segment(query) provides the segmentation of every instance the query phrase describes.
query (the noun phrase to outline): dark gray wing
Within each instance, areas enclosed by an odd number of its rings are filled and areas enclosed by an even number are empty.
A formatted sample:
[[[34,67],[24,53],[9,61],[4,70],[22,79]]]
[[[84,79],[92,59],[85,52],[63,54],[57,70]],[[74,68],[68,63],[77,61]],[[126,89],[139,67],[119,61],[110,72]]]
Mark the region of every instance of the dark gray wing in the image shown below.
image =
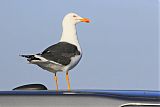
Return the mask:
[[[70,63],[71,59],[71,57],[74,57],[76,55],[80,55],[80,53],[77,48],[76,46],[66,42],[60,42],[56,44],[49,47],[42,52],[41,56],[49,60],[59,63],[63,65],[68,65]]]

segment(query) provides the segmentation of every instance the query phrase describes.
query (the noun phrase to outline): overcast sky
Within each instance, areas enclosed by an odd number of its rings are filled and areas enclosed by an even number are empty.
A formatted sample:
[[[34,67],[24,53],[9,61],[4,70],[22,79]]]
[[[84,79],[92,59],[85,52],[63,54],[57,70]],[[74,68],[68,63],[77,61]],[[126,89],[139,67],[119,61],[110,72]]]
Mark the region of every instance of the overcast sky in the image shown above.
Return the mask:
[[[26,60],[20,57],[19,54],[26,54],[39,53],[49,46],[59,41],[62,30],[61,23],[64,16],[65,15],[70,12],[74,12],[78,14],[82,17],[90,18],[92,22],[88,24],[84,23],[77,24],[77,30],[78,36],[83,52],[83,56],[79,64],[69,72],[71,83],[71,89],[104,89],[149,90],[160,90],[159,86],[160,84],[159,78],[160,74],[158,70],[158,29],[158,0],[100,0],[102,1],[94,0],[72,0],[68,1],[60,0],[0,0],[0,45],[1,53],[0,57],[1,61],[0,68],[0,90],[11,90],[17,86],[32,83],[42,83],[50,89],[55,89],[55,83],[53,79],[54,74],[43,70],[37,66],[28,64]],[[59,89],[67,89],[65,78],[65,73],[58,73],[59,81]]]

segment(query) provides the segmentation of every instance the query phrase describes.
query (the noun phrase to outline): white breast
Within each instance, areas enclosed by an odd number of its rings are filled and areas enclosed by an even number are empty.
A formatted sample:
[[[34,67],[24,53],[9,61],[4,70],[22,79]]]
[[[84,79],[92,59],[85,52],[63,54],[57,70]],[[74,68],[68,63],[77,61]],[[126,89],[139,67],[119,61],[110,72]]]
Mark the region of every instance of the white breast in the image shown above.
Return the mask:
[[[76,66],[80,60],[82,56],[82,54],[78,55],[76,55],[76,56],[71,58],[71,60],[70,64],[63,68],[65,69],[62,70],[66,71],[70,70]]]

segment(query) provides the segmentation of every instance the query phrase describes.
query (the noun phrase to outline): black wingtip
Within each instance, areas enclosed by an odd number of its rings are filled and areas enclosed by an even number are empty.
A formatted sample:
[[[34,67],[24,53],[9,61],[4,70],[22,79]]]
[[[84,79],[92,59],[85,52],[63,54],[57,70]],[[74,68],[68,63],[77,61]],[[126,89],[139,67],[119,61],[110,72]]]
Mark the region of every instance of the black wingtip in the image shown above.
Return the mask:
[[[27,55],[18,55],[22,57],[27,57]]]
[[[25,57],[23,55],[19,54],[20,57]]]
[[[27,58],[30,58],[34,56],[35,55],[19,55],[19,56]]]

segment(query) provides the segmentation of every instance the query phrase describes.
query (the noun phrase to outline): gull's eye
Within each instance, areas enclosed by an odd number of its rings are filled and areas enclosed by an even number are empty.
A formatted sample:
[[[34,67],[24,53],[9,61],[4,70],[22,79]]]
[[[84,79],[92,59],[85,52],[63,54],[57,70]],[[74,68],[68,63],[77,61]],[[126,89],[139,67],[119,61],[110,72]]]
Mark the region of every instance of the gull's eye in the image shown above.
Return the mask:
[[[73,17],[78,17],[75,15],[73,15]]]

